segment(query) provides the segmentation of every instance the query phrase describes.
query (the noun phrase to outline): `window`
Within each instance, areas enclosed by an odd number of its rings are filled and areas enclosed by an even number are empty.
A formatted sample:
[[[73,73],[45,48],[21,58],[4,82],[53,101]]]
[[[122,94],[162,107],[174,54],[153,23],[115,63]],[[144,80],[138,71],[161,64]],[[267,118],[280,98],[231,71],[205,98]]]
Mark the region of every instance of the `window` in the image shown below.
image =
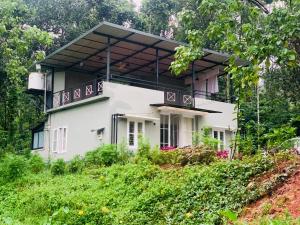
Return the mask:
[[[127,131],[128,129],[128,144],[129,148],[134,149],[136,149],[138,146],[138,138],[139,136],[144,134],[144,122],[142,121],[136,121],[128,120]]]
[[[219,150],[224,150],[225,146],[225,131],[223,130],[213,130],[213,134],[212,132],[213,138],[214,138],[218,140],[219,142],[217,146],[214,147]]]
[[[131,121],[129,123],[129,146],[135,146],[135,122]]]
[[[169,146],[169,115],[161,115],[160,122],[160,146],[162,147]]]
[[[178,146],[179,134],[179,119],[178,115],[161,115],[160,120],[160,146],[162,147],[171,146],[176,147]]]
[[[39,132],[34,132],[33,135],[33,144],[32,148],[35,149],[43,148],[44,146],[44,131],[37,131]]]
[[[67,148],[67,129],[66,127],[62,127],[60,128],[54,129],[53,132],[52,151],[54,152],[57,153],[62,153],[66,152]]]

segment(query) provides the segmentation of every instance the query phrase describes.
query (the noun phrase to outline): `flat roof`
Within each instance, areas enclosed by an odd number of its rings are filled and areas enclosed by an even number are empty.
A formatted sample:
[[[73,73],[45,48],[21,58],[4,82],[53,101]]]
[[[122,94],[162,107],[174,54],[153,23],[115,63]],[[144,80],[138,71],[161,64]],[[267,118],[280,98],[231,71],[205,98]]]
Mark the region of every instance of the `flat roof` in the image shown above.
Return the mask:
[[[174,60],[175,48],[181,45],[186,45],[185,43],[179,42],[129,28],[107,22],[103,22],[96,26],[69,43],[50,54],[46,58],[40,62],[41,65],[68,70],[76,70],[88,73],[97,74],[106,74],[107,43],[110,38],[111,53],[110,70],[112,74],[120,74],[124,75],[128,74],[137,75],[154,75],[156,70],[156,52],[158,52],[159,60],[159,74],[168,76],[172,75],[169,68],[171,63]],[[221,72],[227,65],[227,60],[231,57],[227,54],[221,53],[207,49],[204,49],[205,54],[202,58],[194,62],[195,72],[199,73],[219,67]],[[187,76],[192,74],[192,67],[190,64],[190,68],[179,76]]]

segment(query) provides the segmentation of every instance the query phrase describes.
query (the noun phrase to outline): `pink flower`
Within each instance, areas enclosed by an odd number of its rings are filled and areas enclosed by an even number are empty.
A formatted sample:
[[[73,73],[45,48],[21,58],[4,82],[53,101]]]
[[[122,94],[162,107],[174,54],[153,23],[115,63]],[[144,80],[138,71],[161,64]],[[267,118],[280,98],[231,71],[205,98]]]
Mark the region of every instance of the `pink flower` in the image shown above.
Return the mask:
[[[229,154],[229,151],[227,150],[220,150],[222,151],[217,151],[216,156],[221,159],[227,159]]]
[[[160,150],[165,151],[171,151],[176,149],[176,147],[174,146],[164,146],[160,148]]]

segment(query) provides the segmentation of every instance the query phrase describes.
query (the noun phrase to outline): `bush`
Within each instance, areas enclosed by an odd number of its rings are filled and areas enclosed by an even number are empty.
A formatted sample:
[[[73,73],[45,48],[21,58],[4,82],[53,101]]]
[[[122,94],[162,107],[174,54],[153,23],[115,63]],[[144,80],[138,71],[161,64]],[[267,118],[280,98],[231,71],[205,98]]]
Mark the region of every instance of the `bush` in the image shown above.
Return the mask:
[[[284,127],[276,128],[272,129],[271,132],[268,133],[263,136],[263,138],[267,143],[267,147],[268,149],[272,149],[278,147],[285,141],[294,137],[295,137],[296,133],[296,128],[287,126],[282,126]]]
[[[63,159],[59,159],[55,161],[54,161],[51,166],[51,174],[54,175],[61,175],[65,174],[66,170],[66,164],[64,160]]]
[[[118,149],[116,145],[112,145],[108,144],[110,145],[104,145],[100,147],[93,151],[87,152],[85,156],[85,161],[87,165],[101,165],[110,166],[114,163],[117,163],[119,160],[120,153],[119,155]]]
[[[41,157],[40,155],[36,154],[35,154],[31,156],[29,160],[29,168],[31,172],[36,174],[44,170],[45,169],[45,165],[44,161]]]
[[[74,157],[68,164],[67,169],[68,167],[68,172],[73,173],[78,173],[82,171],[84,166],[84,162],[80,156],[78,155]]]
[[[151,152],[151,148],[150,144],[148,140],[141,136],[139,136],[138,145],[138,150],[137,154],[138,158],[144,158],[149,159]]]
[[[4,156],[0,162],[0,178],[2,178],[2,182],[10,182],[15,180],[21,177],[26,173],[28,169],[28,165],[27,161],[24,156],[21,156],[12,154],[8,154]]]
[[[212,150],[206,146],[202,145],[202,146],[193,147],[183,148],[179,149],[179,150],[181,154],[181,165],[184,166],[188,164],[193,164],[191,165],[200,164],[209,164],[214,161],[215,161],[216,155],[216,151]]]
[[[119,163],[124,165],[125,164],[130,162],[130,160],[133,156],[134,155],[133,152],[128,149],[127,144],[127,143],[123,141],[122,143],[118,145],[118,161]]]

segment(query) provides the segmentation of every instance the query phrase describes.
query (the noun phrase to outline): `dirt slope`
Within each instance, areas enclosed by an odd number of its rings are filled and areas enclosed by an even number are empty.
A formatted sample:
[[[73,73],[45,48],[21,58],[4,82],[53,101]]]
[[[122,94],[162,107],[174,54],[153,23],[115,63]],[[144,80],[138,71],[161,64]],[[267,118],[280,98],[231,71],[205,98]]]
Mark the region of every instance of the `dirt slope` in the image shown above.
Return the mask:
[[[271,196],[267,196],[254,203],[246,208],[242,216],[242,220],[250,221],[261,216],[269,215],[274,217],[280,214],[284,214],[288,210],[291,215],[295,218],[300,218],[300,168],[298,168],[289,179],[286,180],[277,190],[273,191]]]

